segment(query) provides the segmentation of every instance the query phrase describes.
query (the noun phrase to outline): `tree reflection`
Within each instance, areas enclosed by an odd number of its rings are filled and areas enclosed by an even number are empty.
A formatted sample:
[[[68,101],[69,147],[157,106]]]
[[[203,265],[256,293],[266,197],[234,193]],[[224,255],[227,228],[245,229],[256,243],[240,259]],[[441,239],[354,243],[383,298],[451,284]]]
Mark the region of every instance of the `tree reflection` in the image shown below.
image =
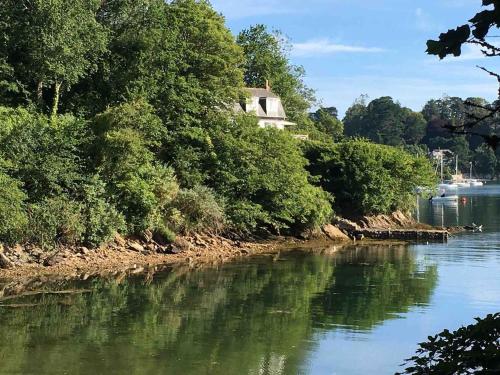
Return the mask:
[[[437,278],[436,267],[419,267],[408,250],[370,247],[333,255],[294,253],[285,254],[282,260],[270,257],[196,271],[176,269],[161,274],[146,282],[142,279],[114,280],[96,280],[83,283],[63,283],[58,288],[89,288],[90,293],[61,296],[49,295],[21,298],[15,303],[37,303],[36,307],[20,309],[0,308],[0,326],[2,334],[0,345],[0,374],[55,374],[59,373],[80,374],[95,373],[118,374],[296,374],[313,348],[315,334],[323,325],[340,324],[349,329],[369,329],[398,313],[406,311],[412,306],[428,302]]]

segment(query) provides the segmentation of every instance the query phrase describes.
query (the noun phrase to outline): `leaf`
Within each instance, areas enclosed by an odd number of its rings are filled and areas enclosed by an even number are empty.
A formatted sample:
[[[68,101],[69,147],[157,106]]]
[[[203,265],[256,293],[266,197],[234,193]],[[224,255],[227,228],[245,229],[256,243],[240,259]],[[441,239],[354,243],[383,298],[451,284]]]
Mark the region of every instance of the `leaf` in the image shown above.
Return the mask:
[[[440,35],[438,41],[430,40],[427,43],[427,54],[438,55],[442,59],[448,55],[452,54],[455,56],[461,56],[461,46],[466,43],[471,34],[471,31],[469,25],[463,25],[454,30],[452,29],[447,32]]]

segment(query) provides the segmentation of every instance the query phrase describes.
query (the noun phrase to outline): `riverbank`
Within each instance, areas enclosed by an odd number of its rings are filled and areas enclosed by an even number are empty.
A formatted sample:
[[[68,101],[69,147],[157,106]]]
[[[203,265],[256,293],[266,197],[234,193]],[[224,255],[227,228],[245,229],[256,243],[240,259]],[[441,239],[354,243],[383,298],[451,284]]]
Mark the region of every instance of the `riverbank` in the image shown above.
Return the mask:
[[[387,232],[422,233],[437,231],[431,227],[418,224],[406,215],[397,213],[387,216],[367,217],[354,221],[339,218],[331,225],[324,226],[320,232],[304,234],[301,238],[289,237],[276,237],[264,239],[231,239],[220,236],[199,234],[185,237],[180,237],[172,244],[164,244],[149,232],[140,237],[124,238],[118,235],[111,243],[96,249],[90,249],[82,246],[60,247],[47,252],[32,246],[0,247],[0,280],[23,280],[37,278],[49,278],[84,279],[93,276],[104,276],[120,274],[131,275],[150,272],[162,267],[180,264],[186,264],[193,268],[203,264],[221,263],[244,257],[268,253],[274,253],[302,247],[322,247],[331,251],[336,251],[361,240],[365,243],[378,240],[390,240],[397,243],[400,238],[394,237],[376,236],[371,240],[367,234],[371,231],[375,233]],[[414,240],[411,235],[403,239]]]

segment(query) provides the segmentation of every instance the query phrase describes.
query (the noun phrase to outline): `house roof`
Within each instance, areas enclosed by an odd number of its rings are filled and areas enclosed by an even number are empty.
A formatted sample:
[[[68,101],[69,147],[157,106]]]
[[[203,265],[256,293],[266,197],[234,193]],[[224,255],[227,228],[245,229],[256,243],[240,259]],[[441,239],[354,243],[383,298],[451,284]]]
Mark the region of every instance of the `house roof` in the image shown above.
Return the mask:
[[[270,98],[279,98],[278,96],[271,91],[264,88],[245,88],[246,92],[247,91],[254,97],[265,98],[263,97]]]
[[[259,101],[255,103],[257,108],[256,107],[255,113],[259,119],[265,119],[286,120],[286,114],[280,98],[280,97],[273,93],[271,90],[263,88],[244,88],[250,95],[254,100],[263,98],[270,99],[275,99],[277,102],[277,110],[273,113],[269,113],[264,109]],[[241,111],[245,111],[240,104],[235,104],[235,110],[239,112]]]

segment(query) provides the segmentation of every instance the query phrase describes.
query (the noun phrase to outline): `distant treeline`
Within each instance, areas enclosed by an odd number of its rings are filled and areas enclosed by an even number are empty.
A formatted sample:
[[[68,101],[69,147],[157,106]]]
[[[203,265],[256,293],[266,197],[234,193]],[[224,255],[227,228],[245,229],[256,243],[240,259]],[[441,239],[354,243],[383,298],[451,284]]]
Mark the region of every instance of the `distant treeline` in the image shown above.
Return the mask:
[[[410,208],[413,203],[412,191],[417,185],[430,186],[435,182],[434,170],[426,158],[410,154],[400,149],[355,139],[343,140],[342,123],[326,110],[321,110],[314,116],[309,116],[315,94],[303,84],[303,69],[289,63],[285,38],[261,25],[254,26],[234,37],[226,27],[223,18],[206,1],[184,0],[118,0],[112,1],[90,0],[4,0],[0,9],[0,243],[30,243],[46,247],[83,243],[96,246],[111,239],[117,231],[125,236],[149,230],[171,242],[177,234],[205,231],[227,231],[295,234],[314,229],[330,221],[334,211],[347,215],[381,213]],[[309,131],[311,142],[300,142],[289,132],[259,128],[255,116],[236,116],[232,110],[234,103],[244,99],[244,86],[263,87],[267,79],[280,97],[291,120],[297,123],[297,132]]]
[[[347,111],[343,120],[344,136],[349,137],[363,137],[377,143],[400,147],[414,154],[424,155],[435,149],[448,149],[458,156],[460,170],[468,176],[471,162],[473,163],[475,174],[485,178],[497,178],[500,172],[500,149],[495,151],[488,145],[483,137],[476,135],[462,135],[452,134],[449,130],[450,126],[460,126],[474,119],[486,117],[489,113],[483,108],[494,107],[497,103],[489,103],[485,100],[480,98],[469,98],[465,100],[457,97],[451,97],[445,96],[440,99],[428,101],[421,112],[416,112],[402,106],[390,97],[381,97],[368,103],[366,96],[361,96]],[[492,116],[475,127],[475,132],[484,135],[500,134],[500,124],[498,116]],[[318,111],[325,117],[329,112],[337,120],[335,107]],[[454,172],[455,164],[453,157],[450,161],[450,167]],[[342,129],[342,125],[336,124],[335,128]],[[311,117],[318,118],[318,114],[314,113]]]

